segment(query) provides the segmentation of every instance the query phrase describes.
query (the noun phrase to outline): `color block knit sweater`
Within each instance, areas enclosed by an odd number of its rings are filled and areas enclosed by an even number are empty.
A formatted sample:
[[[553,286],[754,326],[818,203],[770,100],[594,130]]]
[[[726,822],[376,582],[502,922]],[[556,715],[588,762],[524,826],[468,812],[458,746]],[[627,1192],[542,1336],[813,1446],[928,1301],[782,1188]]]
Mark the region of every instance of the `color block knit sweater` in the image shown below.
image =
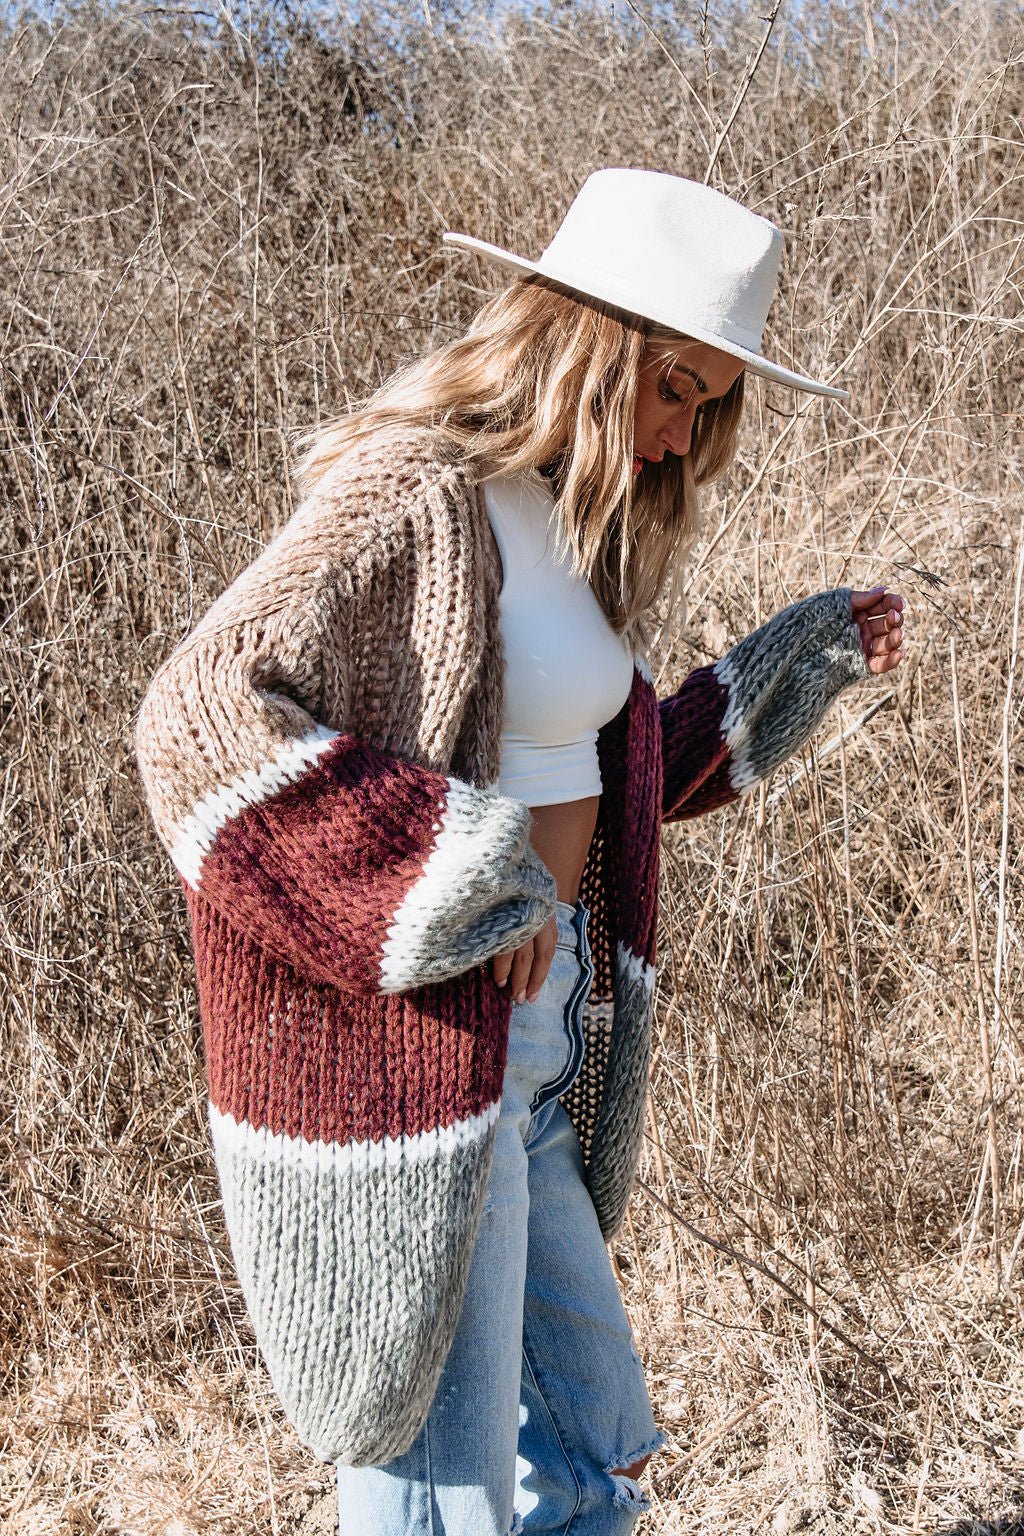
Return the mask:
[[[433,431],[384,434],[349,451],[152,676],[135,731],[138,762],[154,826],[178,873],[189,915],[204,1036],[212,1139],[234,1259],[262,1354],[285,1410],[303,1441],[324,1461],[384,1463],[410,1445],[426,1415],[458,1316],[486,1183],[501,1092],[512,996],[494,983],[489,958],[537,933],[554,911],[555,880],[529,846],[530,810],[497,791],[503,675],[497,601],[502,574],[473,469]],[[757,783],[805,740],[842,687],[867,675],[847,588],[798,601],[659,701],[646,662],[637,655],[629,700],[598,736],[603,795],[579,894],[589,908],[595,976],[584,1019],[588,1042],[582,1072],[564,1100],[583,1147],[589,1189],[606,1237],[622,1222],[641,1143],[653,998],[660,824],[716,808]]]

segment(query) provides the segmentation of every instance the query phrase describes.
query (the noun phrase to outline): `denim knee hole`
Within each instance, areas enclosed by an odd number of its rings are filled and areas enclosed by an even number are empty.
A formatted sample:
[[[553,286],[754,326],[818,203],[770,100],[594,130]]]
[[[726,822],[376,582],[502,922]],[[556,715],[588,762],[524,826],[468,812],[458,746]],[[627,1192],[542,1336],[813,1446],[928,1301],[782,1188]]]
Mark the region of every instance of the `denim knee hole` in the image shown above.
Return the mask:
[[[609,1475],[614,1486],[613,1504],[618,1507],[627,1507],[639,1513],[650,1510],[650,1502],[633,1479],[623,1474],[611,1473]]]
[[[650,1502],[635,1480],[620,1469],[634,1466],[636,1462],[654,1455],[667,1442],[664,1431],[658,1431],[653,1438],[624,1457],[610,1461],[603,1469],[614,1485],[614,1504],[621,1507],[628,1507],[642,1513],[650,1508]]]

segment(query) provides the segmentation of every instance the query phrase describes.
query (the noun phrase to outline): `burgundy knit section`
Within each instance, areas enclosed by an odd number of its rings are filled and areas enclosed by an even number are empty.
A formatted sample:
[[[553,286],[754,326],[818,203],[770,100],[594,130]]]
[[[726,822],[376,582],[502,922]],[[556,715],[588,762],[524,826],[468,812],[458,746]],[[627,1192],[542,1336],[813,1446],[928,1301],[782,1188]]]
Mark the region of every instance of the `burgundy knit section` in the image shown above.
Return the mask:
[[[341,1143],[410,1135],[475,1115],[500,1098],[511,1009],[511,996],[480,966],[457,978],[389,996],[357,997],[318,983],[270,957],[199,894],[185,888],[194,945],[210,1099],[218,1110],[257,1127],[292,1137]]]
[[[447,778],[379,752],[351,735],[341,735],[296,781],[263,802],[241,810],[222,827],[202,864],[200,888],[212,901],[232,912],[238,927],[260,937],[275,956],[316,978],[367,993],[378,990],[382,942],[401,902],[416,880],[437,837],[433,829],[446,804]]]
[[[579,896],[590,912],[588,930],[594,973],[588,1001],[592,1004],[610,1003],[614,995],[615,954],[616,940],[622,929],[621,908],[625,854],[622,844],[622,808],[626,789],[626,751],[629,715],[632,705],[634,681],[629,697],[616,716],[598,730],[597,746],[602,792],[598,803],[597,820],[580,881]]]
[[[630,695],[618,714],[598,731],[598,750],[602,789],[597,822],[580,883],[580,896],[591,912],[589,931],[595,974],[588,999],[592,1004],[613,1000],[617,945],[620,940],[632,953],[653,964],[655,958],[661,788],[660,721],[654,687],[638,669],[634,669]]]
[[[713,666],[705,666],[690,673],[676,693],[660,701],[658,707],[661,720],[663,769],[662,815],[667,822],[707,812],[738,797],[729,775],[729,752],[721,728],[729,700],[729,689],[717,679]]]
[[[660,813],[663,792],[661,740],[662,732],[656,693],[650,681],[635,669],[629,704],[624,791],[620,800],[623,823],[621,835],[623,848],[630,852],[622,867],[623,888],[620,937],[633,954],[654,965],[656,946]]]

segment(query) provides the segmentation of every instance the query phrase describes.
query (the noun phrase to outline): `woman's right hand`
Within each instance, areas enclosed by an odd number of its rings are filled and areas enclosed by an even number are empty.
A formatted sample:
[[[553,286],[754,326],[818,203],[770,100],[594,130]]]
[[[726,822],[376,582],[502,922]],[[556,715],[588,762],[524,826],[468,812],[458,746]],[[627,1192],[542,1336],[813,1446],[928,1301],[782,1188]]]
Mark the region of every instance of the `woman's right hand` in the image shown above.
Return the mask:
[[[534,1002],[548,973],[557,943],[557,917],[553,914],[543,928],[517,948],[499,953],[493,957],[494,977],[499,986],[510,985],[515,1002]]]

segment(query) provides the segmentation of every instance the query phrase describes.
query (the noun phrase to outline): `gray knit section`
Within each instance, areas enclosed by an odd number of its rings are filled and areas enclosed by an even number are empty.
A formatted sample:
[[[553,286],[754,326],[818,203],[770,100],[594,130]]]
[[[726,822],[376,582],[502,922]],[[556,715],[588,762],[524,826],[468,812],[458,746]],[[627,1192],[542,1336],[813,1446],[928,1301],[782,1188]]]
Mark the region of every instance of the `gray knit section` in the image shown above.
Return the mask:
[[[654,993],[632,966],[622,964],[620,948],[614,979],[615,1005],[611,1040],[587,1171],[587,1183],[606,1242],[614,1236],[623,1221],[642,1146],[648,1076]]]
[[[324,1461],[361,1465],[383,1464],[408,1449],[426,1417],[457,1325],[495,1137],[493,1124],[485,1136],[427,1159],[398,1159],[380,1166],[341,1170],[330,1158],[270,1159],[249,1155],[213,1135],[225,1216],[234,1260],[259,1347],[283,1407],[303,1443]]]
[[[714,667],[717,678],[729,688],[729,701],[722,727],[732,758],[731,778],[738,791],[750,788],[786,760],[808,738],[840,691],[847,685],[868,676],[857,623],[852,617],[850,588],[841,588],[811,596],[789,606],[733,647]]]
[[[542,928],[555,911],[556,880],[530,845],[531,813],[521,801],[450,778],[447,802],[433,848],[418,879],[405,894],[389,925],[383,946],[380,983],[382,991],[395,992],[457,976],[498,953],[517,947]]]

